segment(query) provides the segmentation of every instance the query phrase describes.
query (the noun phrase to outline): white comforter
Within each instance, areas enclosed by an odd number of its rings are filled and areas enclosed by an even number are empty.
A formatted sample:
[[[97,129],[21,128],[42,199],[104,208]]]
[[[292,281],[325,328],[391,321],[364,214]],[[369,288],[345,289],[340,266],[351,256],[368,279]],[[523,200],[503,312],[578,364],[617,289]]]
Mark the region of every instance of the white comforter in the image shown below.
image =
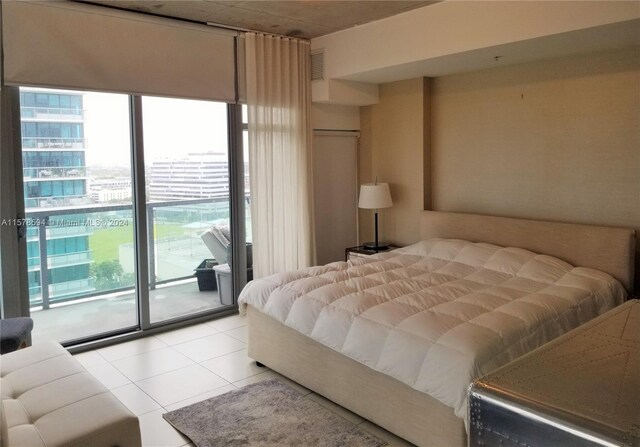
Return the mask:
[[[458,416],[466,419],[467,386],[475,379],[541,345],[623,302],[626,293],[620,283],[605,273],[587,268],[575,268],[559,259],[516,248],[504,248],[488,244],[456,240],[432,239],[401,249],[368,257],[269,276],[249,283],[240,295],[241,311],[248,304],[317,341],[376,370],[391,376],[453,408]]]

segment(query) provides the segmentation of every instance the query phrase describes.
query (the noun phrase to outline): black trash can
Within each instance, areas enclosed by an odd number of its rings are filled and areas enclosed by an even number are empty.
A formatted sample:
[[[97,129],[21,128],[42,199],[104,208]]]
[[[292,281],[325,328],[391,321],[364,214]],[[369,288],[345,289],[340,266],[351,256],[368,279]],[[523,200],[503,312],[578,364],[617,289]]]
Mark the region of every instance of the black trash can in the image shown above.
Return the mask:
[[[213,268],[219,263],[214,259],[204,259],[195,270],[194,276],[198,277],[197,278],[198,286],[200,291],[210,291],[217,290],[216,274]]]

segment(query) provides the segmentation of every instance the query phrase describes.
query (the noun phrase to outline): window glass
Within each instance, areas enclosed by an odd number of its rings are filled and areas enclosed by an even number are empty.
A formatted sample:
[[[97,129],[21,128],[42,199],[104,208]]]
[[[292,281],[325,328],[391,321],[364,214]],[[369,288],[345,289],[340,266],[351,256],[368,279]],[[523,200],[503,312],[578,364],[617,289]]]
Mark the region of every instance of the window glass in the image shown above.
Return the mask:
[[[79,280],[86,278],[89,274],[89,269],[87,264],[81,265],[66,267],[51,269],[50,272],[50,280],[52,284],[54,284]]]
[[[28,185],[27,186],[27,191],[26,189],[27,195],[27,197],[38,197],[39,188],[38,185],[30,184]],[[34,202],[29,202],[32,203]]]
[[[41,182],[40,195],[44,197],[48,197],[52,195],[52,183],[49,181],[43,181],[45,182]]]
[[[37,135],[36,130],[36,123],[30,122],[23,122],[22,125],[22,135],[28,137],[34,137]]]
[[[193,269],[205,261],[204,265],[227,264],[227,245],[214,254],[200,238],[203,232],[213,227],[228,228],[230,224],[229,205],[229,187],[227,105],[223,103],[152,97],[143,97],[142,102],[146,176],[147,184],[147,217],[152,226],[149,261],[151,295],[157,283],[182,280],[193,276]],[[163,301],[150,300],[150,321],[155,322],[213,309],[232,303],[231,290],[220,287],[214,297],[200,304],[193,302],[169,309]],[[198,289],[198,285],[193,283],[188,286]]]
[[[63,192],[65,196],[69,196],[74,195],[74,188],[73,181],[67,180],[66,179],[63,183]]]
[[[36,287],[40,285],[40,279],[39,272],[35,271],[37,272],[29,272],[28,275],[30,288],[36,286]]]
[[[46,94],[36,94],[36,105],[39,107],[47,107],[48,105],[48,95]]]
[[[82,107],[82,100],[80,96],[72,96],[70,99],[70,104],[71,108],[77,109],[81,109]]]
[[[54,108],[59,108],[59,96],[57,95],[49,95],[49,107]]]
[[[34,107],[35,105],[35,95],[32,93],[21,93],[21,105],[23,106],[30,107]]]
[[[63,196],[63,192],[62,183],[60,182],[54,182],[53,185],[53,196],[58,197],[59,197]]]
[[[30,258],[37,257],[39,253],[39,243],[35,241],[33,242],[28,242],[27,245],[27,256]]]

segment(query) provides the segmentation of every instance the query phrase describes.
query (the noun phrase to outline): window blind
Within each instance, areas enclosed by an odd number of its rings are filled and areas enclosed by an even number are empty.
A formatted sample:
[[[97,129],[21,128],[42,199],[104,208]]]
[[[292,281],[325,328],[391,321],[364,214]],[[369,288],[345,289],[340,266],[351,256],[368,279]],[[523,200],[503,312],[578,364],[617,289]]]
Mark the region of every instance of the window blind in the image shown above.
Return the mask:
[[[207,26],[148,16],[91,5],[67,2],[32,2],[12,1],[3,3],[2,21],[5,68],[5,83],[9,85],[25,85],[166,96],[236,102],[234,40],[237,33]]]

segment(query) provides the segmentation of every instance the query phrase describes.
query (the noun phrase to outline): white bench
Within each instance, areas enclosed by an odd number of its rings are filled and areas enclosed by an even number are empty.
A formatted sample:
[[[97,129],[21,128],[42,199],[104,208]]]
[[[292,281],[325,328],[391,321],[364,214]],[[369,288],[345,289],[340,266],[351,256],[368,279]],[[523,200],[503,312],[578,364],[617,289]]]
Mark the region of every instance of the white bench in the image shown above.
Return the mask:
[[[82,446],[101,447],[138,447],[142,445],[138,419],[110,392],[89,373],[58,343],[45,343],[0,356],[1,427],[0,446],[5,447],[78,447]]]

